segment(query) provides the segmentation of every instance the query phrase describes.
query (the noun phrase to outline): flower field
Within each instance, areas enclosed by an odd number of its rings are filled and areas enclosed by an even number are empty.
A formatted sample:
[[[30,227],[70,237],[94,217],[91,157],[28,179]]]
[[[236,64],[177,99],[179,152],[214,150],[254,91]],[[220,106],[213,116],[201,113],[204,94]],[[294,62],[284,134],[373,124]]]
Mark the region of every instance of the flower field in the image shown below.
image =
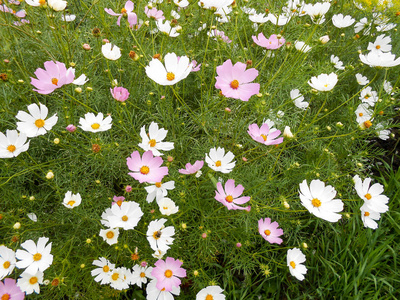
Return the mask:
[[[137,299],[158,300],[185,299],[207,300],[238,299],[397,299],[400,271],[398,267],[400,179],[398,145],[400,78],[400,4],[395,1],[367,0],[347,1],[149,0],[108,1],[104,0],[3,0],[0,4],[0,211],[0,299]]]

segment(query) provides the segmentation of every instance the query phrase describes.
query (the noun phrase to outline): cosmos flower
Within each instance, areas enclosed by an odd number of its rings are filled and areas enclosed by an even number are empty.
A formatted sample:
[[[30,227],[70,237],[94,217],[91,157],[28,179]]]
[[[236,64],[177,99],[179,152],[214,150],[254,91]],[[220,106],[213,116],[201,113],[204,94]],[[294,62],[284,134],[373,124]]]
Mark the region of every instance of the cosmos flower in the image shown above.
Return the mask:
[[[83,129],[81,130],[88,131],[95,133],[109,130],[112,126],[112,118],[110,115],[103,119],[103,113],[100,112],[96,117],[93,113],[89,113],[85,114],[84,118],[80,118],[79,123],[79,127]]]
[[[336,74],[332,72],[329,75],[324,73],[317,76],[318,77],[313,76],[308,82],[309,85],[313,88],[319,91],[329,91],[333,89],[336,84],[338,80],[338,78]]]
[[[371,67],[391,67],[395,66],[400,65],[400,57],[396,59],[394,55],[390,52],[386,52],[370,51],[367,55],[359,54],[359,57],[361,61],[365,64],[370,66]]]
[[[110,90],[111,94],[114,99],[118,101],[123,102],[127,100],[130,94],[128,90],[126,88],[120,87],[115,87],[112,89],[111,87]]]
[[[261,219],[258,222],[258,230],[262,237],[270,243],[272,244],[275,243],[280,244],[284,241],[279,237],[283,234],[283,230],[279,228],[278,229],[279,225],[277,222],[272,222],[271,224],[271,220],[272,219],[268,218],[263,219],[265,220]]]
[[[271,131],[271,129],[267,123],[262,124],[260,128],[258,125],[254,123],[255,124],[250,124],[247,132],[254,140],[265,145],[275,145],[279,144],[283,142],[283,137],[277,138],[281,134],[281,130],[277,130]]]
[[[324,2],[322,3],[318,2],[314,4],[307,4],[304,6],[304,10],[311,18],[313,22],[320,25],[321,24],[325,21],[325,17],[324,16],[328,11],[330,7],[331,4],[328,2]]]
[[[118,228],[116,227],[122,228],[126,230],[134,229],[140,220],[143,215],[143,213],[138,203],[131,201],[123,201],[121,206],[115,205],[111,207],[111,214],[106,217],[109,222],[109,227],[112,228]]]
[[[60,62],[47,61],[43,64],[45,69],[38,68],[34,73],[38,79],[31,77],[31,83],[36,89],[32,90],[42,94],[48,94],[52,93],[56,89],[61,87],[64,85],[69,84],[73,82],[75,77],[75,71],[71,66],[67,71],[65,64]]]
[[[71,191],[68,191],[65,195],[63,202],[63,205],[66,207],[71,209],[80,205],[81,203],[81,195],[78,193],[73,195]]]
[[[215,171],[218,171],[224,173],[230,173],[234,167],[236,162],[231,161],[235,158],[234,157],[233,153],[229,151],[225,154],[225,149],[223,148],[218,147],[218,149],[214,148],[210,149],[210,150],[209,154],[205,154],[205,160],[209,167]]]
[[[304,97],[300,92],[298,89],[294,89],[290,91],[290,96],[294,103],[296,107],[300,108],[301,109],[306,109],[309,105],[309,103],[305,101],[304,102]]]
[[[223,296],[223,291],[224,291],[221,287],[217,286],[209,286],[205,288],[204,288],[198,292],[196,296],[196,300],[225,300],[226,298],[224,294]]]
[[[343,16],[343,14],[332,15],[332,22],[335,27],[340,28],[345,28],[350,26],[356,21],[349,15]]]
[[[169,182],[161,183],[163,182],[159,182],[151,183],[155,185],[146,186],[145,188],[148,194],[145,200],[149,203],[153,202],[155,198],[157,202],[160,200],[168,194],[168,190],[171,190],[175,188],[175,182],[173,181],[167,181]]]
[[[99,235],[99,236],[103,238],[104,241],[111,245],[118,243],[119,229],[117,228],[111,228],[107,229],[101,229]]]
[[[131,275],[130,271],[127,268],[123,267],[118,267],[120,268],[115,268],[110,271],[109,274],[109,282],[111,287],[118,290],[128,289],[129,287]]]
[[[99,260],[94,260],[92,264],[98,267],[98,268],[92,270],[91,273],[92,276],[96,278],[93,279],[97,282],[100,282],[100,284],[108,284],[110,281],[110,272],[115,268],[115,264],[111,264],[106,258],[100,256]]]
[[[313,48],[301,41],[297,41],[297,39],[294,43],[295,48],[300,51],[304,53],[310,52],[309,51]]]
[[[58,119],[57,114],[55,114],[51,117],[47,119],[48,109],[45,105],[39,103],[40,107],[36,103],[28,105],[29,114],[23,111],[19,111],[15,117],[22,122],[17,122],[17,130],[24,134],[28,137],[34,137],[45,134],[57,123]]]
[[[232,40],[230,40],[228,36],[227,37],[223,31],[216,30],[218,29],[214,29],[207,33],[207,35],[214,38],[214,40],[218,40],[219,39],[228,44],[232,42]]]
[[[367,85],[369,82],[368,78],[359,73],[358,73],[354,76],[356,76],[356,79],[358,84],[364,86],[362,85]]]
[[[225,97],[230,98],[239,99],[243,101],[248,101],[251,96],[259,93],[260,88],[260,84],[256,83],[251,83],[258,75],[258,71],[254,68],[246,70],[246,64],[239,62],[237,62],[234,66],[229,58],[228,60],[216,68],[217,74],[215,88],[220,89],[222,93]]]
[[[15,252],[11,249],[10,249],[3,245],[0,245],[0,280],[9,275],[12,273],[15,267],[16,263]]]
[[[361,218],[364,225],[364,227],[374,229],[378,228],[378,225],[376,221],[378,221],[380,218],[381,217],[379,212],[373,211],[375,210],[370,209],[366,203],[364,203],[361,207],[360,209],[361,213]]]
[[[147,295],[146,299],[149,300],[172,300],[174,299],[174,295],[178,296],[180,293],[180,287],[173,286],[171,291],[166,291],[166,289],[165,288],[161,289],[161,290],[156,287],[157,283],[157,279],[153,279],[147,284],[146,289]]]
[[[118,16],[117,23],[118,26],[120,26],[121,17],[126,16],[129,24],[129,27],[133,28],[133,26],[137,24],[137,17],[136,13],[133,12],[134,7],[134,3],[132,1],[128,0],[125,4],[124,8],[121,9],[121,13],[115,13],[112,9],[106,8],[103,9],[110,15],[114,16]]]
[[[17,281],[17,285],[22,291],[26,293],[26,295],[32,294],[34,292],[38,294],[40,293],[40,284],[43,284],[43,272],[39,271],[33,273],[29,273],[25,271],[19,276],[21,276]]]
[[[367,127],[367,128],[371,126],[373,124],[369,124],[371,123],[373,111],[367,107],[369,107],[369,104],[367,103],[361,103],[357,108],[355,112],[356,116],[356,121],[362,128]]]
[[[154,220],[149,223],[148,228],[146,235],[151,247],[154,251],[167,251],[170,247],[173,242],[174,238],[172,237],[175,233],[174,227],[172,226],[165,227],[164,224],[167,220],[167,219],[162,218],[158,220]]]
[[[377,37],[374,43],[369,42],[369,44],[367,48],[367,50],[371,51],[375,51],[379,53],[378,54],[381,52],[390,52],[392,48],[391,44],[390,46],[391,40],[390,36],[385,36],[385,34],[382,34]]]
[[[156,6],[151,9],[147,8],[149,7],[147,5],[145,8],[145,13],[148,18],[151,18],[155,20],[164,20],[165,18],[162,10],[157,10]]]
[[[299,194],[301,201],[302,205],[311,213],[320,218],[330,222],[336,222],[343,216],[337,213],[343,211],[343,202],[339,199],[333,199],[336,195],[336,191],[331,185],[325,186],[325,183],[319,180],[312,180],[309,188],[305,179],[300,185],[300,189]]]
[[[134,172],[127,173],[141,183],[146,182],[161,182],[163,177],[168,174],[168,167],[161,167],[163,161],[161,157],[154,157],[152,151],[149,150],[144,153],[141,158],[138,151],[133,152],[130,157],[127,158],[127,165],[129,169]]]
[[[257,23],[262,24],[267,22],[268,20],[269,22],[269,17],[264,15],[266,14],[264,13],[259,13],[261,14],[254,13],[256,14],[250,14],[249,17],[250,21],[254,22],[252,23]]]
[[[27,138],[26,134],[22,133],[18,134],[18,131],[14,130],[6,130],[6,135],[4,135],[1,131],[0,134],[0,158],[9,158],[18,156],[19,154],[28,150],[30,141],[26,142]]]
[[[331,55],[330,60],[333,65],[334,63],[334,67],[339,70],[344,70],[345,68],[342,61],[340,61],[339,57],[335,56],[336,55]]]
[[[198,5],[206,9],[215,9],[215,10],[231,5],[233,2],[233,0],[200,0],[198,3]]]
[[[203,167],[204,163],[204,161],[200,161],[198,160],[192,165],[189,163],[188,162],[185,166],[185,169],[179,169],[178,172],[182,174],[190,175],[191,174],[195,174]]]
[[[150,133],[146,134],[145,126],[141,127],[140,135],[143,141],[137,145],[143,149],[143,150],[152,152],[154,156],[159,156],[164,155],[158,150],[167,151],[174,149],[174,142],[163,142],[167,135],[168,131],[163,128],[159,128],[158,124],[152,121],[149,128],[149,132]]]
[[[290,20],[291,19],[290,15],[285,14],[285,13],[279,15],[270,13],[269,12],[268,17],[270,22],[274,25],[279,26],[283,26],[287,24]]]
[[[158,84],[163,85],[173,85],[178,82],[184,79],[188,76],[191,71],[193,66],[190,62],[188,56],[183,56],[178,60],[176,53],[167,53],[164,58],[165,66],[157,59],[153,58],[149,65],[145,67],[146,73],[147,76]]]
[[[297,248],[292,248],[294,249],[289,249],[287,253],[287,265],[289,268],[290,273],[300,281],[304,280],[305,276],[303,276],[307,273],[307,269],[302,263],[306,262],[306,258],[305,256],[301,251],[301,250]]]
[[[164,215],[169,216],[169,215],[177,213],[179,210],[179,206],[176,206],[174,202],[169,198],[166,197],[162,198],[158,201],[157,201],[161,214]]]
[[[388,197],[382,194],[384,191],[383,185],[376,183],[370,186],[371,182],[371,178],[366,178],[363,182],[360,177],[356,175],[353,179],[355,183],[355,189],[359,197],[364,200],[364,202],[368,209],[372,210],[379,213],[384,213],[390,208],[386,205],[389,201]]]
[[[360,96],[359,99],[364,103],[368,103],[369,106],[374,106],[375,104],[378,100],[378,95],[376,91],[372,91],[372,89],[369,85],[368,87],[366,87],[360,92]]]
[[[285,40],[283,37],[277,38],[279,37],[275,34],[272,34],[268,39],[262,34],[264,33],[259,33],[257,37],[256,36],[252,36],[253,41],[258,45],[267,49],[273,49],[271,50],[277,49],[284,45],[285,44]]]
[[[17,249],[16,253],[16,257],[19,261],[15,264],[17,268],[26,268],[24,273],[34,274],[39,271],[42,272],[48,268],[52,264],[53,260],[53,256],[51,253],[50,255],[52,243],[46,244],[50,239],[46,237],[39,237],[37,244],[32,240],[28,240],[22,243],[20,246],[26,250]]]
[[[171,257],[167,257],[165,261],[163,260],[159,260],[155,263],[155,267],[153,269],[151,273],[152,276],[157,279],[156,287],[160,290],[164,289],[169,292],[172,291],[173,287],[179,287],[182,281],[178,278],[186,277],[186,269],[181,268],[182,262]]]
[[[121,52],[119,47],[108,42],[102,46],[102,53],[104,56],[106,58],[110,60],[116,60],[120,58],[121,56]]]
[[[47,2],[49,7],[56,11],[61,11],[65,9],[67,5],[67,1],[61,0],[48,0],[48,2]]]
[[[227,210],[245,210],[250,211],[251,207],[250,206],[244,207],[238,205],[246,203],[251,200],[249,196],[240,197],[244,191],[244,187],[240,184],[235,187],[235,182],[233,179],[229,179],[225,184],[225,188],[223,188],[221,182],[217,182],[217,189],[215,197],[216,200],[221,203],[229,209]]]
[[[151,273],[153,269],[153,267],[141,266],[136,264],[136,265],[133,266],[132,271],[131,284],[135,284],[140,288],[142,288],[142,284],[146,284],[149,277],[149,279],[153,278],[151,275]]]
[[[21,300],[25,299],[25,293],[20,289],[16,283],[15,279],[10,278],[6,278],[4,281],[4,284],[1,280],[0,283],[0,299]]]
[[[171,25],[171,21],[167,20],[166,19],[163,23],[163,19],[158,19],[157,21],[156,19],[156,24],[159,31],[165,34],[170,37],[176,37],[180,35],[180,34],[177,29],[177,25],[176,27],[172,27]]]

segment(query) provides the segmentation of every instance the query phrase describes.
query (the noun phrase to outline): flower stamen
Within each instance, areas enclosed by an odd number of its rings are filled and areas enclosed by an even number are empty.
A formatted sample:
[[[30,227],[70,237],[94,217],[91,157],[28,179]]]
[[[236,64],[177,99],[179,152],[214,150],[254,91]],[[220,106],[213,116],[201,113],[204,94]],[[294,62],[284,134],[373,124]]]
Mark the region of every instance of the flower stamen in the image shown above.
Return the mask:
[[[239,83],[238,80],[234,79],[236,80],[234,80],[230,83],[230,87],[233,89],[237,89],[239,87]]]

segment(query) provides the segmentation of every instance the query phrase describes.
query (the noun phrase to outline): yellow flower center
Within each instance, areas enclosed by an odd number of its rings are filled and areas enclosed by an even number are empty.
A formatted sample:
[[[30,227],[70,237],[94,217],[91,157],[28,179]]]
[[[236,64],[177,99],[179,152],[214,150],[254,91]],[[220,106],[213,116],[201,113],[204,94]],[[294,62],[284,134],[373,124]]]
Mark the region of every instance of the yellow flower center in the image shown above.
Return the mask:
[[[169,270],[166,270],[164,274],[165,276],[165,277],[169,278],[172,277],[173,273],[172,271],[168,269]]]
[[[44,0],[39,0],[39,4],[42,5],[43,5],[47,2]]]
[[[9,261],[7,261],[3,263],[3,265],[4,269],[8,269],[10,266],[11,265]]]
[[[328,84],[325,84],[324,87],[328,87]]]
[[[14,152],[16,150],[16,146],[12,145],[9,145],[7,148],[8,151],[10,152]]]
[[[118,206],[121,206],[123,201],[121,200],[119,200],[116,202]]]
[[[364,122],[364,126],[367,128],[371,127],[372,126],[372,122],[369,120],[368,120]]]
[[[214,298],[212,295],[208,294],[205,299],[206,300],[213,300]]]
[[[269,236],[271,233],[271,231],[267,229],[267,230],[264,231],[265,235]]]
[[[37,253],[33,255],[33,259],[34,261],[38,261],[41,260],[42,256],[40,253]]]
[[[168,72],[166,78],[167,76],[167,80],[170,81],[174,80],[175,78],[175,74],[171,72]]]
[[[228,195],[225,199],[228,203],[232,203],[233,201],[233,197],[230,195]]]
[[[296,265],[294,261],[292,261],[291,260],[290,265],[294,270],[296,266]]]
[[[380,49],[381,47],[382,46],[378,45],[377,44],[376,49]]]
[[[153,238],[157,240],[158,239],[161,237],[161,231],[155,231],[153,234]]]
[[[119,273],[114,273],[111,277],[113,278],[111,279],[115,281],[118,280],[119,276]]]
[[[151,146],[149,147],[155,147],[156,145],[156,140],[155,139],[151,139],[148,144]]]
[[[261,136],[265,142],[267,140],[267,136],[263,134],[261,134]]]
[[[11,299],[9,294],[7,292],[6,294],[3,294],[2,298],[1,296],[1,300],[7,300]]]
[[[103,272],[107,273],[107,271],[108,273],[110,269],[109,266],[105,265],[103,268]]]
[[[140,275],[140,277],[144,278],[145,277],[145,273],[143,272],[141,272]]]
[[[159,188],[162,186],[162,183],[160,182],[156,182],[155,185],[158,189]]]
[[[112,239],[114,237],[114,233],[112,231],[108,231],[106,234],[106,236],[108,239]]]
[[[150,170],[149,167],[145,166],[142,166],[140,169],[140,173],[144,175],[147,175],[148,174]]]
[[[122,14],[126,14],[127,12],[128,11],[124,8],[122,8],[121,11]]]
[[[163,207],[164,210],[167,210],[169,208],[167,207]]]
[[[95,130],[99,129],[100,128],[100,124],[99,123],[95,123],[91,125],[91,128]]]
[[[363,197],[367,198],[367,200],[369,200],[373,197],[368,193]]]
[[[71,200],[66,204],[72,206],[74,205],[76,201],[72,200]]]
[[[371,214],[369,212],[365,212],[364,215],[365,216],[367,217]]]
[[[363,113],[360,112],[359,115],[361,118],[363,115]]]
[[[32,284],[32,285],[37,283],[38,281],[37,277],[32,277],[29,279],[29,283]]]
[[[217,161],[216,161],[215,165],[216,167],[220,167],[221,165],[221,161],[219,160]]]
[[[125,214],[122,218],[122,221],[126,222],[128,219],[128,218]]]
[[[57,85],[58,81],[58,79],[56,78],[52,78],[51,80],[52,84]]]
[[[238,80],[234,79],[236,80],[234,80],[230,83],[230,87],[233,89],[237,89],[239,87],[239,83]]]
[[[315,198],[311,200],[311,202],[314,207],[320,207],[321,205],[321,201],[319,199]]]
[[[37,119],[35,122],[35,126],[39,128],[42,128],[45,124],[44,120],[42,119]]]

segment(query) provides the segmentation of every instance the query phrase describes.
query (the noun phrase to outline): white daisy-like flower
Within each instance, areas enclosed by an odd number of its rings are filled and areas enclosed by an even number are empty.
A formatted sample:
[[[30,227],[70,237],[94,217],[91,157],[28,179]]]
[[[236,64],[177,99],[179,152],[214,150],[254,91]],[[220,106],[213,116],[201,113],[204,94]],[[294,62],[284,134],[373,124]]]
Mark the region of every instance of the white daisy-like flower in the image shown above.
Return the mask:
[[[364,124],[365,122],[372,121],[372,117],[373,111],[368,108],[369,107],[368,103],[361,103],[357,108],[355,112],[356,116],[356,121],[360,126],[364,126]]]
[[[338,79],[338,76],[334,73],[333,72],[329,74],[324,74],[324,73],[317,76],[318,77],[313,76],[308,83],[311,87],[319,91],[328,91],[332,90],[337,83]]]
[[[88,131],[93,132],[93,133],[105,131],[109,130],[112,126],[112,118],[111,116],[107,116],[107,117],[103,119],[103,113],[100,112],[96,117],[93,113],[89,113],[85,114],[85,118],[80,118],[79,123],[79,127],[83,129],[81,130]]]
[[[301,201],[302,205],[311,213],[320,218],[330,222],[336,222],[343,216],[338,213],[343,210],[344,204],[340,199],[334,199],[336,195],[336,191],[331,185],[325,186],[325,183],[319,180],[312,180],[309,188],[306,179],[300,185],[300,189],[299,194]]]
[[[99,236],[101,236],[104,240],[106,242],[110,245],[112,245],[118,243],[119,229],[117,228],[110,228],[105,230],[103,229],[100,230]]]
[[[48,0],[48,6],[54,10],[57,11],[61,11],[65,9],[67,5],[67,1],[61,0]]]
[[[256,14],[258,13],[249,15],[249,18],[252,22],[262,24],[267,22],[268,20],[269,22],[269,17],[265,15],[265,13]]]
[[[200,0],[199,2],[198,0],[198,5],[206,9],[213,9],[217,10],[217,9],[231,5],[233,2],[233,0]]]
[[[100,282],[100,284],[106,284],[110,283],[110,272],[115,268],[115,264],[111,264],[106,258],[100,256],[99,260],[95,260],[92,264],[99,267],[91,271],[91,274],[96,282]]]
[[[300,281],[304,280],[305,276],[303,276],[307,273],[307,269],[302,263],[306,262],[306,258],[305,256],[301,251],[301,250],[297,248],[292,248],[294,249],[289,249],[287,253],[287,265],[289,268],[290,273]]]
[[[400,65],[400,56],[396,59],[395,55],[390,52],[389,52],[370,51],[367,55],[359,54],[359,57],[361,61],[365,64],[370,66],[371,67],[391,67],[395,66]]]
[[[57,114],[55,114],[51,117],[46,120],[48,113],[48,109],[44,104],[39,103],[39,107],[37,104],[31,104],[27,107],[30,114],[23,111],[19,111],[15,117],[22,122],[17,122],[17,130],[24,134],[28,137],[34,137],[45,134],[57,123],[58,119]]]
[[[324,16],[328,11],[330,7],[330,3],[328,2],[324,2],[322,3],[318,2],[314,4],[306,4],[304,7],[304,11],[311,17],[312,21],[316,24],[321,24],[325,21],[325,17]]]
[[[169,247],[173,242],[174,238],[172,236],[176,233],[173,226],[164,227],[164,223],[168,220],[163,218],[158,220],[154,220],[149,223],[148,228],[146,235],[151,247],[154,251],[160,250],[161,251],[166,251],[171,247]]]
[[[332,15],[332,22],[335,27],[340,28],[345,28],[351,26],[355,21],[356,20],[349,15],[343,16],[343,14]]]
[[[102,55],[103,53],[104,57],[110,60],[116,60],[120,58],[121,56],[121,52],[119,47],[115,45],[112,45],[112,43],[107,43],[103,45],[101,51],[102,49]]]
[[[361,213],[361,218],[364,225],[364,227],[374,229],[378,228],[378,225],[376,221],[380,219],[380,213],[370,209],[367,205],[368,204],[363,204],[360,209]]]
[[[192,69],[193,65],[192,64],[187,56],[183,56],[178,59],[175,53],[167,53],[164,58],[165,66],[157,59],[153,58],[149,65],[145,67],[146,75],[151,79],[157,83],[161,85],[173,85],[187,77]]]
[[[26,142],[27,138],[26,134],[22,133],[18,134],[18,131],[14,130],[6,130],[6,135],[4,135],[1,131],[0,134],[0,158],[9,158],[18,156],[19,154],[28,150],[30,141]]]
[[[358,22],[354,25],[354,29],[355,33],[358,33],[363,30],[365,31],[364,34],[369,34],[371,28],[371,24],[368,21],[366,17],[364,17]]]
[[[279,26],[283,26],[287,24],[290,21],[291,17],[290,15],[282,14],[278,15],[270,13],[269,12],[268,17],[269,21],[274,25]]]
[[[378,95],[376,91],[372,91],[372,87],[368,86],[361,91],[359,99],[364,103],[368,103],[369,106],[374,106],[375,104],[378,100]]]
[[[294,89],[290,91],[290,96],[294,103],[296,107],[300,108],[301,109],[306,109],[309,105],[309,103],[305,101],[304,100],[304,96],[300,93],[299,89]]]
[[[107,217],[109,224],[111,228],[115,228],[119,227],[127,230],[134,229],[140,220],[143,215],[143,213],[138,203],[131,201],[123,201],[121,206],[117,205],[113,205],[111,208],[111,212],[112,214]]]
[[[335,56],[336,55],[331,55],[330,60],[333,65],[334,63],[334,67],[339,70],[344,70],[345,68],[342,61],[340,61],[339,57]]]
[[[176,206],[174,202],[169,198],[165,197],[156,202],[158,203],[161,214],[169,216],[169,215],[177,213],[179,210],[179,206]]]
[[[78,193],[73,195],[71,191],[68,191],[65,195],[63,202],[63,205],[66,207],[71,209],[80,205],[81,203],[81,195]]]
[[[300,51],[304,53],[310,52],[309,51],[313,48],[301,41],[297,41],[297,39],[294,43],[295,48]]]
[[[174,0],[174,2],[173,0],[174,4],[181,8],[186,8],[190,3],[186,0]]]
[[[392,95],[394,94],[392,85],[391,85],[390,81],[384,80],[383,87],[385,91],[388,95]]]
[[[39,271],[33,273],[29,273],[26,271],[19,276],[21,276],[17,281],[17,286],[24,292],[28,295],[33,293],[34,292],[38,294],[40,293],[40,288],[39,284],[43,284],[43,272]]]
[[[33,240],[28,240],[21,244],[21,247],[25,249],[25,250],[18,249],[16,252],[16,257],[19,261],[15,264],[17,268],[26,268],[25,272],[32,274],[34,274],[39,271],[43,272],[52,264],[53,260],[53,255],[49,253],[51,252],[52,243],[46,244],[50,239],[46,237],[41,237],[38,239],[37,246]]]
[[[383,185],[376,183],[370,186],[371,178],[366,178],[363,182],[357,174],[353,179],[355,183],[355,189],[359,197],[364,200],[365,205],[371,210],[381,213],[387,212],[389,208],[386,204],[390,201],[388,197],[382,194],[384,191]]]
[[[131,273],[127,268],[123,267],[118,267],[120,268],[115,268],[111,271],[109,273],[109,282],[111,287],[118,290],[128,289],[131,279]]]
[[[177,31],[177,27],[173,27],[172,28],[171,23],[169,20],[165,20],[160,19],[156,20],[156,24],[159,31],[162,32],[170,37],[176,37],[180,35],[181,34]]]
[[[145,151],[149,151],[148,150],[152,151],[154,156],[159,156],[164,155],[158,150],[167,151],[174,149],[174,142],[163,142],[168,132],[168,131],[163,128],[159,128],[158,124],[152,121],[149,127],[149,134],[146,134],[145,126],[141,127],[140,135],[143,141],[137,145]]]
[[[135,265],[134,267],[133,265],[132,271],[131,284],[135,284],[140,288],[142,288],[142,284],[146,284],[148,279],[154,278],[151,275],[151,273],[153,269],[153,267],[143,267],[139,265]]]
[[[25,1],[28,5],[36,7],[38,6],[45,5],[46,3],[46,1],[40,0],[27,0]]]
[[[225,149],[223,148],[218,147],[217,150],[215,147],[211,149],[210,150],[209,154],[205,154],[205,160],[209,167],[214,170],[217,171],[224,173],[230,173],[233,169],[235,166],[236,161],[231,162],[234,158],[234,154],[233,153],[229,151],[225,154]]]
[[[160,182],[157,182],[152,185],[145,187],[146,190],[148,194],[145,200],[149,203],[153,202],[155,198],[157,202],[168,194],[168,190],[171,190],[175,188],[175,182],[173,181],[169,181],[164,183]]]
[[[385,140],[389,139],[389,134],[390,136],[391,131],[387,129],[383,129],[385,128],[383,124],[382,123],[378,123],[375,128],[377,133],[378,138]]]
[[[356,79],[358,84],[363,86],[368,84],[369,82],[368,78],[359,73],[358,73],[354,76],[356,76]]]
[[[180,292],[180,287],[178,286],[172,286],[172,290],[170,291],[166,291],[164,287],[162,291],[156,287],[157,281],[158,280],[154,279],[150,281],[146,287],[147,296],[146,299],[149,300],[172,300],[174,299],[174,295],[179,296]]]
[[[221,287],[217,286],[209,286],[205,288],[204,288],[198,292],[196,296],[196,300],[224,300],[226,299],[225,295],[222,294],[224,290]]]
[[[16,263],[15,252],[11,249],[10,249],[3,245],[0,245],[0,280],[1,280],[12,273],[15,267]]]
[[[367,48],[367,50],[371,51],[384,52],[390,52],[392,48],[391,44],[390,46],[391,40],[390,36],[385,36],[385,34],[382,34],[377,37],[374,43],[369,42],[369,44]]]

